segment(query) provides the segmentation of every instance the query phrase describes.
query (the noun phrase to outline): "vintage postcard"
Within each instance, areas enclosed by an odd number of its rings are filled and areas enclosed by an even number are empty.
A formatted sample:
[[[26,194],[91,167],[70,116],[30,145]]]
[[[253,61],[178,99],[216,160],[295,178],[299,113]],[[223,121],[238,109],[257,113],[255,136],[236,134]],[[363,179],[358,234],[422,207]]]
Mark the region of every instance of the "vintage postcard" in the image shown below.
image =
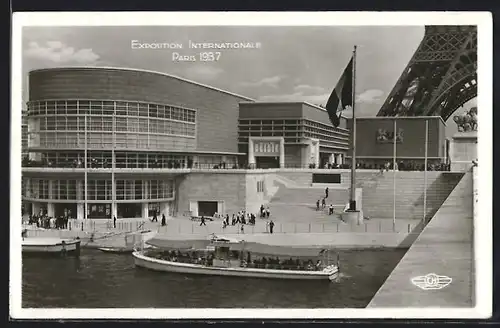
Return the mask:
[[[13,17],[10,290],[10,311],[12,318],[207,318],[488,318],[492,310],[492,221],[491,206],[492,140],[492,16],[488,13],[279,12],[227,13],[57,13],[15,13]]]

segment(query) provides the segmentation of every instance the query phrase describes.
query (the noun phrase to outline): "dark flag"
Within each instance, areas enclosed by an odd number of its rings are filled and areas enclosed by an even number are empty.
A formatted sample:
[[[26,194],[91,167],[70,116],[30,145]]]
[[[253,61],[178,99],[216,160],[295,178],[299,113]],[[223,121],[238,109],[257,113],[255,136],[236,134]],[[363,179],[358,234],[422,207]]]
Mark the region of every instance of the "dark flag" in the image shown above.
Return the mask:
[[[340,112],[346,109],[347,106],[352,106],[353,98],[352,92],[353,70],[353,57],[345,69],[337,84],[329,98],[326,107],[329,117],[334,127],[338,127],[340,123],[340,113],[338,117],[336,112]]]

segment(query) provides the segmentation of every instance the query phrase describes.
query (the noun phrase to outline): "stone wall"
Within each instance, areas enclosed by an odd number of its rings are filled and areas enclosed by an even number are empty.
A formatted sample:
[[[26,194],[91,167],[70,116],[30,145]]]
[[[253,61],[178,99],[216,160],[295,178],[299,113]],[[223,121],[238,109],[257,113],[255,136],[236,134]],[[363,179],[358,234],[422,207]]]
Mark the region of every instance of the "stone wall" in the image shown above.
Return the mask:
[[[178,215],[190,211],[190,202],[205,201],[223,201],[223,212],[228,213],[235,213],[245,208],[246,196],[246,186],[245,173],[236,172],[200,173],[196,172],[177,179],[177,211]]]
[[[260,206],[267,204],[274,195],[278,191],[279,187],[275,184],[274,180],[275,173],[249,173],[245,175],[246,185],[246,197],[245,208],[247,212],[254,213],[258,213]],[[259,182],[261,184],[259,189],[258,186]]]
[[[472,161],[477,159],[477,132],[460,132],[454,135],[451,143],[450,144],[450,152],[451,170],[464,172],[469,170],[472,165]]]

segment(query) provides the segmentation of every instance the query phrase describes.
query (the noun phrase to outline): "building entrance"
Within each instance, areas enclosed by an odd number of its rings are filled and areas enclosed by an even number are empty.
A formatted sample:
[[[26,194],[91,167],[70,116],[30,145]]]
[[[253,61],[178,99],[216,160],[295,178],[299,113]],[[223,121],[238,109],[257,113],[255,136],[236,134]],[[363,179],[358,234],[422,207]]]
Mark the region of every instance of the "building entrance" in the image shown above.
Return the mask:
[[[66,217],[66,216],[70,218],[76,219],[77,215],[77,204],[65,203],[57,203],[55,204],[54,205],[54,215],[55,217],[59,217],[61,216]]]
[[[257,158],[256,156],[256,168],[264,169],[275,168],[280,168],[279,157],[262,156],[258,156]]]
[[[216,212],[217,214],[218,206],[218,202],[216,201],[198,201],[198,215],[201,216],[208,216],[212,217]]]
[[[138,218],[142,217],[141,213],[142,209],[142,204],[140,203],[126,203],[122,204],[117,204],[117,214],[118,218]]]
[[[99,203],[101,204],[88,204],[88,218],[93,219],[106,219],[111,217],[111,204],[105,204]]]

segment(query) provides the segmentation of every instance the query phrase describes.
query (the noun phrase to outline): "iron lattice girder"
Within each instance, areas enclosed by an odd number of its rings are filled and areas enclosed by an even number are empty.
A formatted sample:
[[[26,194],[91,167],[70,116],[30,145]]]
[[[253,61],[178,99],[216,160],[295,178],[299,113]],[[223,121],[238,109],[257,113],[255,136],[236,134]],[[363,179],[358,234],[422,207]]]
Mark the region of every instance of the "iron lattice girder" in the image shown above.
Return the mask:
[[[468,98],[466,102],[477,95],[476,77],[477,73],[477,28],[473,26],[426,26],[424,37],[416,51],[380,110],[377,116],[407,116],[430,115],[442,115],[448,117],[464,103],[456,105],[460,99]],[[466,92],[467,96],[462,97],[459,92]],[[474,84],[474,88],[469,88],[466,84]],[[458,98],[454,100],[450,99],[450,94]],[[471,97],[470,92],[475,90],[475,94]]]
[[[463,80],[461,84],[457,84],[448,94],[448,98],[443,101],[439,106],[436,114],[441,116],[445,121],[460,107],[468,101],[472,99],[477,96],[477,84],[474,78],[468,78],[470,79]]]

